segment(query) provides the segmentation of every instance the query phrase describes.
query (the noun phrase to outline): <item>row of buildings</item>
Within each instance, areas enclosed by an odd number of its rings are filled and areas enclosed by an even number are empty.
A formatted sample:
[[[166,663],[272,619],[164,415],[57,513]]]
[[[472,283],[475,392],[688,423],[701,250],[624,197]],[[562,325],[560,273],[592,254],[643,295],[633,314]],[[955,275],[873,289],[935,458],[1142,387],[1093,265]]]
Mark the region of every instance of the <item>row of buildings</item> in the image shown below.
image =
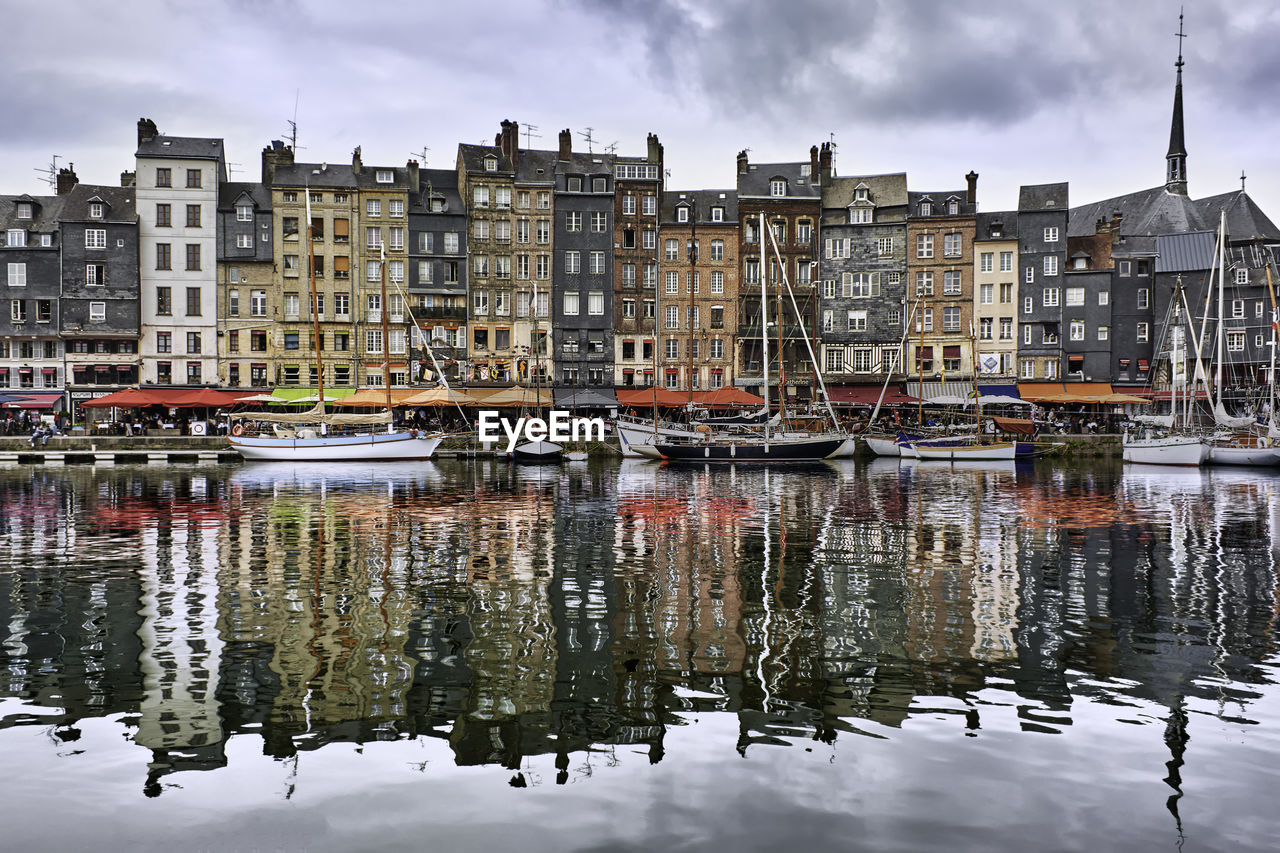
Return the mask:
[[[1067,182],[1022,187],[1016,210],[980,212],[976,172],[949,190],[912,189],[906,173],[837,176],[827,143],[792,163],[753,163],[739,152],[733,188],[678,190],[665,186],[662,145],[654,134],[635,156],[574,151],[570,131],[561,131],[556,151],[520,148],[518,124],[503,120],[493,145],[460,144],[453,169],[364,164],[358,147],[346,163],[298,163],[290,146],[275,140],[262,151],[260,181],[230,181],[222,139],[169,136],[148,119],[139,120],[134,164],[116,186],[80,184],[73,167],[60,170],[53,196],[0,196],[4,314],[0,314],[0,393],[15,391],[77,402],[128,385],[315,386],[321,369],[326,387],[406,386],[432,380],[437,368],[455,382],[531,382],[594,388],[658,385],[676,389],[760,388],[763,380],[762,325],[770,337],[770,384],[796,400],[812,398],[820,376],[836,399],[854,400],[885,381],[1100,381],[1133,386],[1157,382],[1174,283],[1182,281],[1195,314],[1204,314],[1217,225],[1225,217],[1229,264],[1224,349],[1233,383],[1261,383],[1270,365],[1272,309],[1266,275],[1280,232],[1243,189],[1196,200],[1188,194],[1180,59],[1164,184],[1072,208]]]

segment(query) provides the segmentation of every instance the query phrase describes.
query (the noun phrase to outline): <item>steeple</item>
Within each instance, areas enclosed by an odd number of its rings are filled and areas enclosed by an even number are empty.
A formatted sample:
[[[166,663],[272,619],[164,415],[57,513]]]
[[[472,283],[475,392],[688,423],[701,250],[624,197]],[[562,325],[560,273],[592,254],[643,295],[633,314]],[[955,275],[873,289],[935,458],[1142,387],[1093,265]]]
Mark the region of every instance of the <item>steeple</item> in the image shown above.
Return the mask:
[[[1183,31],[1183,15],[1180,11],[1179,20],[1179,33],[1175,34],[1179,40],[1178,58],[1175,65],[1177,75],[1176,80],[1169,149],[1167,154],[1166,189],[1173,194],[1187,195],[1187,183],[1186,164],[1187,156],[1184,133],[1182,98],[1182,68],[1184,64],[1181,51],[1182,40],[1186,37]]]

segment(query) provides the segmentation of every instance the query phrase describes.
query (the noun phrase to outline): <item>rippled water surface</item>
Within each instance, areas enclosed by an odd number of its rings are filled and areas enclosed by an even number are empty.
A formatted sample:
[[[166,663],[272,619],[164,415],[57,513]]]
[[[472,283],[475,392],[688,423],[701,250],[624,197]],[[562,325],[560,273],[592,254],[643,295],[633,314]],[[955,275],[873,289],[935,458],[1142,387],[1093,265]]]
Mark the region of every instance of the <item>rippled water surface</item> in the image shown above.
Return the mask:
[[[446,461],[411,466],[0,468],[0,817],[5,849],[260,850],[1274,850],[1280,827],[1280,692],[1277,648],[1280,474],[1124,466],[1010,468],[848,463],[793,470],[669,468],[643,463],[542,467]]]

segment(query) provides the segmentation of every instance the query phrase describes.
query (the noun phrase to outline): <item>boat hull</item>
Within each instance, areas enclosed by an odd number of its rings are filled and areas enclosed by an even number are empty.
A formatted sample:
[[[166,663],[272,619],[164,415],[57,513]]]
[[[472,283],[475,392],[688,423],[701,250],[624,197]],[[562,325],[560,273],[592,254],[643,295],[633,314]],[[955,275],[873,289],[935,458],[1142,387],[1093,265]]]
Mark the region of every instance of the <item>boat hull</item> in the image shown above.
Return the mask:
[[[915,444],[915,450],[920,460],[938,460],[955,462],[966,461],[1013,461],[1016,455],[1016,445],[1013,441],[984,445],[952,445],[932,446],[922,443]]]
[[[562,447],[552,442],[542,441],[530,441],[515,447],[512,452],[512,457],[516,462],[531,463],[558,462],[562,455]]]
[[[901,457],[901,448],[895,439],[882,437],[865,436],[864,440],[870,450],[878,457]]]
[[[651,447],[655,440],[655,431],[651,422],[647,424],[641,421],[632,421],[616,420],[615,425],[618,432],[621,450],[625,458],[656,458],[642,450],[647,446]],[[691,440],[701,437],[702,433],[694,430],[669,427],[658,427],[656,431],[658,441]]]
[[[659,442],[656,447],[665,460],[680,462],[713,463],[784,463],[821,461],[839,453],[845,441],[843,437],[798,441],[771,442],[766,449],[763,442],[685,444],[670,444]]]
[[[247,460],[287,462],[362,461],[397,461],[430,459],[443,438],[439,436],[416,435],[406,432],[300,438],[228,436],[229,445]]]
[[[1270,447],[1249,446],[1225,443],[1221,444],[1212,443],[1209,447],[1207,462],[1214,465],[1267,466],[1274,466],[1280,463],[1280,448]]]
[[[1160,438],[1124,440],[1122,454],[1123,461],[1132,463],[1165,465],[1196,466],[1202,465],[1208,456],[1208,448],[1200,439],[1189,437],[1167,437]]]

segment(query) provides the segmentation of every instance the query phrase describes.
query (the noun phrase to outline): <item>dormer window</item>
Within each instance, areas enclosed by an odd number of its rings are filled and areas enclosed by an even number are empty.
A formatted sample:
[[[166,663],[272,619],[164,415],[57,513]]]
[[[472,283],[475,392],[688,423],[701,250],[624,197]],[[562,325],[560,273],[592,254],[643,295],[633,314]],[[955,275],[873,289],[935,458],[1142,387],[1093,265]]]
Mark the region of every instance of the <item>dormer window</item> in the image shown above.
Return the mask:
[[[431,212],[438,213],[444,212],[446,208],[445,201],[443,198],[433,197],[431,200]]]
[[[103,218],[104,205],[100,202],[94,202],[89,205],[89,214],[91,218],[98,219]]]
[[[484,158],[484,170],[488,172],[493,172],[497,171],[498,163],[497,158],[492,156],[488,156]]]
[[[567,192],[582,192],[582,177],[567,177]]]
[[[853,207],[851,206],[849,210],[849,220],[850,224],[871,224],[873,221],[873,208],[869,207]]]
[[[242,204],[236,206],[237,221],[244,222],[252,221],[253,217],[253,209],[251,205],[247,204]]]
[[[775,178],[770,181],[770,195],[774,197],[782,197],[786,195],[787,187],[787,183],[785,179],[779,179]]]
[[[689,211],[688,207],[682,205],[677,208],[677,221],[682,223],[689,222]]]
[[[869,200],[869,188],[864,185],[860,185],[855,188],[855,201],[865,202]]]
[[[932,215],[932,203],[926,200],[919,203],[919,212],[921,216],[928,216]]]
[[[724,208],[719,206],[711,208],[711,222],[724,222]]]
[[[394,174],[393,170],[377,170],[375,176],[376,183],[384,183],[388,184],[393,182],[394,178]]]
[[[33,219],[33,208],[31,203],[22,202],[17,204],[17,218],[22,219]]]
[[[959,205],[957,201],[953,200],[948,202],[947,211],[949,215],[958,215],[959,211]]]

